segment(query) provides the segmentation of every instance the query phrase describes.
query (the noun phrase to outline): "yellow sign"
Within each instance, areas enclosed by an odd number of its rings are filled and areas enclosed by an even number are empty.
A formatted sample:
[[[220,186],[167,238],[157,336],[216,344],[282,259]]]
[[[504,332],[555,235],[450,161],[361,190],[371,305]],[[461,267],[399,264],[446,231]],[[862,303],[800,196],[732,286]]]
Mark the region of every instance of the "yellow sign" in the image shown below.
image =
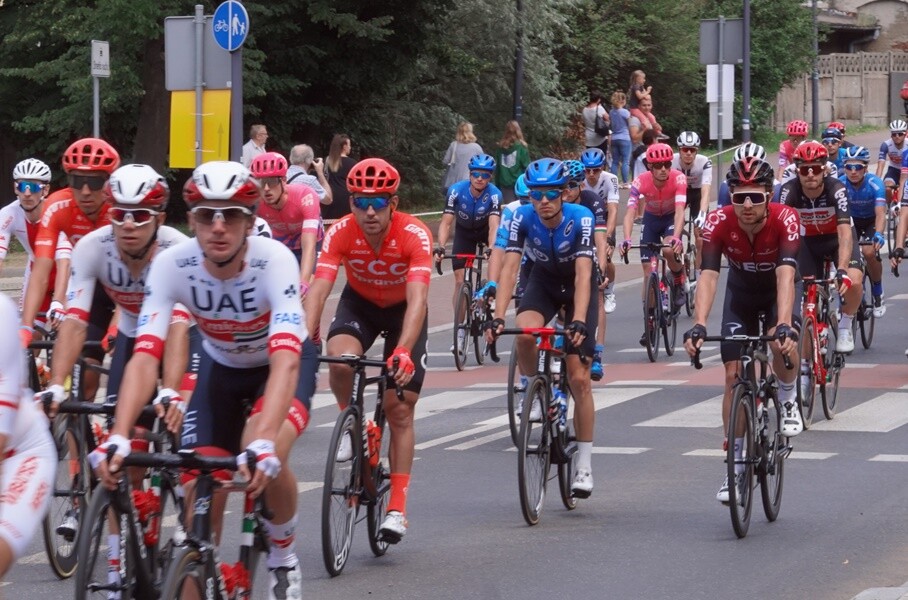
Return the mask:
[[[229,160],[229,123],[231,90],[204,90],[202,101],[202,162],[217,160]],[[170,168],[192,168],[196,167],[195,140],[195,91],[173,91],[171,96],[170,139]]]

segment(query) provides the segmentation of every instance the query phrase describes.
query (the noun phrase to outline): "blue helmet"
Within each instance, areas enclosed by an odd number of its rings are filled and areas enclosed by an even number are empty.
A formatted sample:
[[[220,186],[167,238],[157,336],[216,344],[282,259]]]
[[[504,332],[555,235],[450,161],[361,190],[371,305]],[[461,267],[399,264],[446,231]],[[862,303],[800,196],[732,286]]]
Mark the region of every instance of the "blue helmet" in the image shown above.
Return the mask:
[[[521,174],[517,179],[515,183],[514,189],[515,195],[522,203],[527,203],[529,199],[529,189],[526,183],[526,178],[524,174]]]
[[[825,140],[833,139],[841,141],[843,138],[842,133],[839,129],[835,128],[826,128],[822,133],[821,139]]]
[[[481,153],[473,156],[470,160],[468,167],[469,170],[477,170],[494,171],[496,164],[494,158],[486,154]]]
[[[595,168],[602,167],[605,162],[605,154],[600,148],[589,148],[582,153],[580,161],[585,168]]]
[[[854,146],[845,148],[845,152],[844,161],[858,161],[866,163],[869,163],[871,159],[869,150],[862,146]]]
[[[564,168],[569,181],[578,182],[582,182],[584,179],[584,167],[583,163],[577,160],[567,160],[563,162]]]
[[[568,182],[568,177],[562,161],[552,158],[544,158],[531,162],[525,173],[526,177],[525,179],[526,183],[529,188],[538,187],[558,187],[563,186]]]

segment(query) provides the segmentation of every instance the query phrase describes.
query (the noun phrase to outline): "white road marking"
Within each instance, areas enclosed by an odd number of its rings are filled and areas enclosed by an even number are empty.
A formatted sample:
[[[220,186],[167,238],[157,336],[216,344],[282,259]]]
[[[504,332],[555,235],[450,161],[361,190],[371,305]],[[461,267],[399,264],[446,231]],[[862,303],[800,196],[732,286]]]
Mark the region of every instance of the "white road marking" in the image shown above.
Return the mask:
[[[648,427],[674,427],[697,428],[714,428],[722,426],[722,394],[707,400],[667,413],[646,421],[634,424],[635,426]]]
[[[908,462],[908,455],[888,454],[879,454],[867,460],[874,462]]]
[[[855,407],[838,413],[834,420],[821,422],[812,426],[811,430],[826,431],[841,431],[887,433],[908,423],[908,393],[887,392]]]
[[[794,450],[789,456],[789,459],[816,460],[824,460],[836,456],[838,453],[809,452]],[[719,449],[696,449],[682,454],[685,456],[708,457],[715,457],[724,458],[727,451]]]

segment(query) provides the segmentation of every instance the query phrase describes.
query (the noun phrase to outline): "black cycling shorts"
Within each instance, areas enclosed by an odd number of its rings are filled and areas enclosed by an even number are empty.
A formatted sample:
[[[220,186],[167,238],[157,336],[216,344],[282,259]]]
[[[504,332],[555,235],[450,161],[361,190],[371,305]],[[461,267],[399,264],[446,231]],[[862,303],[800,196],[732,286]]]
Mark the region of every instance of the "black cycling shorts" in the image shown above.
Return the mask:
[[[758,312],[766,312],[767,331],[778,323],[777,305],[777,294],[775,288],[762,290],[745,289],[733,287],[728,287],[726,291],[722,319],[722,335],[759,335],[759,329]],[[724,363],[740,360],[742,349],[742,344],[735,342],[722,342],[720,346],[721,358]],[[792,328],[796,331],[800,331],[801,318],[797,310],[798,304],[797,299],[801,297],[801,284],[795,284],[795,304],[791,318]]]
[[[829,258],[834,265],[838,265],[838,256],[839,242],[837,234],[826,234],[828,235],[809,236],[801,237],[800,249],[798,256],[798,262],[799,270],[802,276],[808,276],[813,275],[820,279],[826,278],[829,274],[824,272],[824,261]],[[851,253],[847,267],[861,269],[861,262],[857,236],[852,226],[852,246]]]
[[[527,311],[534,311],[541,314],[544,322],[548,323],[563,307],[565,311],[565,324],[570,324],[574,319],[574,279],[562,280],[553,279],[551,275],[541,268],[534,268],[531,273],[517,311],[518,314]],[[595,334],[598,323],[598,307],[599,297],[595,269],[593,269],[590,284],[590,296],[587,311],[583,319],[587,327],[587,336],[579,349],[573,348],[568,349],[568,354],[579,354],[581,350],[585,356],[592,357],[595,350]]]
[[[480,230],[471,230],[455,226],[452,247],[452,254],[475,254],[480,244],[488,245],[488,227]],[[465,269],[466,259],[453,258],[452,261],[452,266],[454,270]]]

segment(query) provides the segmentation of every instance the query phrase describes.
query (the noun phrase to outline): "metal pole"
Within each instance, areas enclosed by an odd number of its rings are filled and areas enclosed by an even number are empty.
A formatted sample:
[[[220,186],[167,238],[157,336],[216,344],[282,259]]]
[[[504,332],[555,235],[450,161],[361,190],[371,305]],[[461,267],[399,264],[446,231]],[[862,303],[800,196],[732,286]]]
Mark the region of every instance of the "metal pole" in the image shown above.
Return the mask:
[[[99,77],[95,76],[93,78],[93,135],[96,139],[100,137],[100,130],[99,87]]]
[[[724,50],[724,37],[725,17],[720,15],[718,19],[718,72],[717,76],[718,82],[717,130],[717,145],[718,153],[716,158],[717,173],[722,174],[723,126],[724,109],[723,84]]]
[[[522,120],[522,93],[524,73],[523,32],[523,4],[522,0],[517,0],[516,18],[517,22],[516,33],[515,74],[513,93],[513,119],[519,122]]]
[[[243,143],[243,71],[242,46],[231,53],[231,79],[230,134],[230,160],[240,162]]]
[[[812,135],[813,138],[818,138],[819,134],[819,83],[818,60],[818,32],[817,9],[817,0],[812,0],[813,38],[813,44],[814,56],[811,87]]]
[[[751,36],[750,23],[750,0],[744,0],[743,23],[743,66],[742,97],[743,101],[742,114],[742,138],[743,142],[751,142],[751,130],[750,113],[751,97],[750,80],[751,74],[750,51],[750,40]]]
[[[203,72],[204,24],[205,26],[204,6],[196,4],[194,18],[195,46],[195,165],[199,166],[203,161],[202,145],[203,133],[203,91],[204,85]]]

